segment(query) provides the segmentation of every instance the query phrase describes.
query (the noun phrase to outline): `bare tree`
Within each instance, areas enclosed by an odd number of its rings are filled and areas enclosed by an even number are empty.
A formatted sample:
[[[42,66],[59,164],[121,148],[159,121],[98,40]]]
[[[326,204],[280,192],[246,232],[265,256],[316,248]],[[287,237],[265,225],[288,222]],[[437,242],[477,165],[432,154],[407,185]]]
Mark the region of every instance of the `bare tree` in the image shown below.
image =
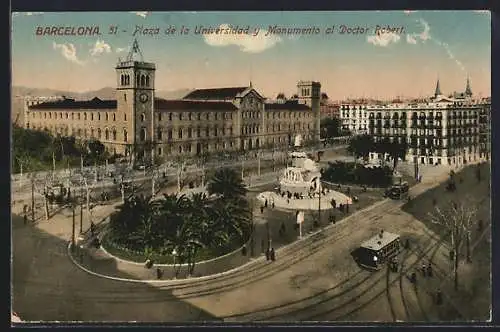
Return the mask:
[[[471,236],[471,231],[477,210],[476,204],[469,200],[465,200],[459,203],[452,202],[443,209],[436,205],[435,212],[430,214],[431,220],[434,223],[442,226],[448,235],[450,236],[452,251],[451,255],[454,263],[454,284],[455,290],[458,290],[458,268],[460,251],[465,241],[466,245],[466,258],[469,263],[471,260],[471,252],[470,248]]]

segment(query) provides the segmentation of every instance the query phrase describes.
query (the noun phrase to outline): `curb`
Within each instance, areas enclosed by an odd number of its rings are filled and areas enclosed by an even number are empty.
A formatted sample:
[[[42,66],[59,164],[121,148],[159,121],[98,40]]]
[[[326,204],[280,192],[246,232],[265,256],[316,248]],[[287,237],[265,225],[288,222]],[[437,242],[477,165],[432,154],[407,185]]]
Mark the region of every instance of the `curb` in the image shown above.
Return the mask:
[[[118,257],[108,252],[101,243],[100,249],[107,255],[117,261],[127,264],[142,266],[144,266],[146,262],[138,262],[126,260]],[[223,258],[241,251],[244,246],[242,246],[224,255],[206,260],[196,262],[196,264],[204,264],[212,262],[219,259]],[[154,266],[159,267],[171,267],[173,268],[179,266],[186,267],[190,264],[185,263],[183,264],[160,264],[154,263]],[[101,234],[101,238],[107,234],[108,230],[106,230]],[[245,245],[248,245],[249,239]]]
[[[200,277],[194,277],[181,279],[161,280],[154,279],[144,280],[113,277],[94,272],[84,267],[76,261],[71,252],[71,242],[68,242],[68,255],[73,263],[79,268],[90,275],[110,280],[135,283],[148,284],[157,284],[170,285],[174,286],[179,284],[192,283],[214,279],[220,276],[228,275],[243,269],[252,264],[265,259],[262,256],[255,258],[244,264],[229,270],[222,272]],[[289,246],[294,244],[297,245],[333,226],[346,222],[355,217],[358,213],[365,212],[374,208],[388,201],[388,199],[384,199],[362,210],[358,210],[353,214],[341,220],[335,224],[330,224],[314,232],[310,233],[291,243],[276,250],[277,253],[281,251]],[[143,265],[143,263],[137,263],[135,264]]]
[[[176,286],[175,285],[190,283],[196,283],[196,282],[214,279],[220,276],[228,275],[243,269],[254,263],[264,259],[262,256],[251,260],[244,264],[229,270],[222,272],[200,277],[195,277],[182,279],[166,280],[159,280],[155,279],[145,280],[120,278],[108,276],[91,271],[80,264],[75,260],[71,252],[71,242],[68,242],[68,255],[73,264],[88,274],[98,277],[110,280],[125,282],[145,284],[159,284]],[[279,252],[292,245],[297,245],[311,237],[339,224],[344,223],[353,218],[360,213],[371,210],[390,200],[386,198],[371,205],[364,209],[358,211],[334,224],[330,224],[314,232],[308,234],[287,245],[277,249],[276,252]],[[429,187],[419,195],[435,187],[441,183],[439,182]]]

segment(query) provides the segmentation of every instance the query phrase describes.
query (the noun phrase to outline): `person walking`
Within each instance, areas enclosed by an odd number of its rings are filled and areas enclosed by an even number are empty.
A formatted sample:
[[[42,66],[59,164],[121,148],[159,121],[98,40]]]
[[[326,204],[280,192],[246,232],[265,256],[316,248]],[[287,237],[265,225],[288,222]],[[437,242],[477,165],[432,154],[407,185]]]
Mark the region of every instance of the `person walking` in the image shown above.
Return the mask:
[[[269,261],[271,257],[271,253],[269,247],[266,251],[266,260]]]
[[[423,263],[421,268],[422,276],[425,277],[426,275],[426,267],[425,263]]]
[[[163,271],[158,267],[156,270],[157,279],[161,279],[163,275]]]
[[[437,305],[441,305],[443,301],[442,294],[441,290],[438,287],[436,294],[436,303]]]
[[[275,251],[274,248],[271,248],[270,253],[270,257],[272,261],[275,261],[276,257],[275,255]]]
[[[433,272],[432,268],[431,263],[429,263],[427,269],[427,275],[428,277],[432,277],[433,276]]]
[[[264,211],[264,206],[261,206],[260,209],[262,215]]]

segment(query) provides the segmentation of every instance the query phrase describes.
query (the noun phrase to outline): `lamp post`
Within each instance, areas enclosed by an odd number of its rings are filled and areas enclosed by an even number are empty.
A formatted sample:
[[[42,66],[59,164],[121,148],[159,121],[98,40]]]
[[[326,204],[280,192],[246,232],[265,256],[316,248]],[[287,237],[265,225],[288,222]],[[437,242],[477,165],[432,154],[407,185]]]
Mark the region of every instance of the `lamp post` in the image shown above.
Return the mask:
[[[173,257],[173,261],[174,275],[174,279],[176,279],[177,275],[175,264],[176,264],[176,260],[177,252],[176,248],[174,248],[171,253]]]

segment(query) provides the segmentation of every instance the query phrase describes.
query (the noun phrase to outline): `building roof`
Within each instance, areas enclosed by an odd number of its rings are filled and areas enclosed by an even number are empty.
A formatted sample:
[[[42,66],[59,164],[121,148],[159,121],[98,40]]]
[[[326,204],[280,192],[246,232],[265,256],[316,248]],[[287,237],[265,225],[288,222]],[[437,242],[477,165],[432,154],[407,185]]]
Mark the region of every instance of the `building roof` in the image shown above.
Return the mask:
[[[168,100],[160,98],[155,98],[155,109],[158,110],[226,110],[230,111],[238,109],[234,104],[230,102],[212,101],[207,101],[185,100],[180,99],[174,100]]]
[[[80,101],[75,101],[75,99],[71,99],[67,98],[60,100],[55,101],[43,102],[39,104],[29,106],[29,108],[34,110],[41,109],[55,109],[62,110],[73,109],[71,110],[80,109],[116,109],[117,105],[117,100],[102,100],[96,97],[90,100]]]
[[[282,103],[266,103],[265,105],[265,109],[268,110],[311,110],[311,109],[308,105],[304,104],[299,104],[297,100],[287,100],[286,102]]]
[[[385,231],[380,233],[368,240],[361,244],[361,248],[371,249],[372,250],[377,251],[379,250],[400,237],[398,234],[387,232],[386,233]]]
[[[210,100],[233,99],[237,97],[237,96],[250,87],[229,87],[227,88],[217,88],[201,89],[197,89],[193,91],[186,95],[183,99],[193,99]]]

